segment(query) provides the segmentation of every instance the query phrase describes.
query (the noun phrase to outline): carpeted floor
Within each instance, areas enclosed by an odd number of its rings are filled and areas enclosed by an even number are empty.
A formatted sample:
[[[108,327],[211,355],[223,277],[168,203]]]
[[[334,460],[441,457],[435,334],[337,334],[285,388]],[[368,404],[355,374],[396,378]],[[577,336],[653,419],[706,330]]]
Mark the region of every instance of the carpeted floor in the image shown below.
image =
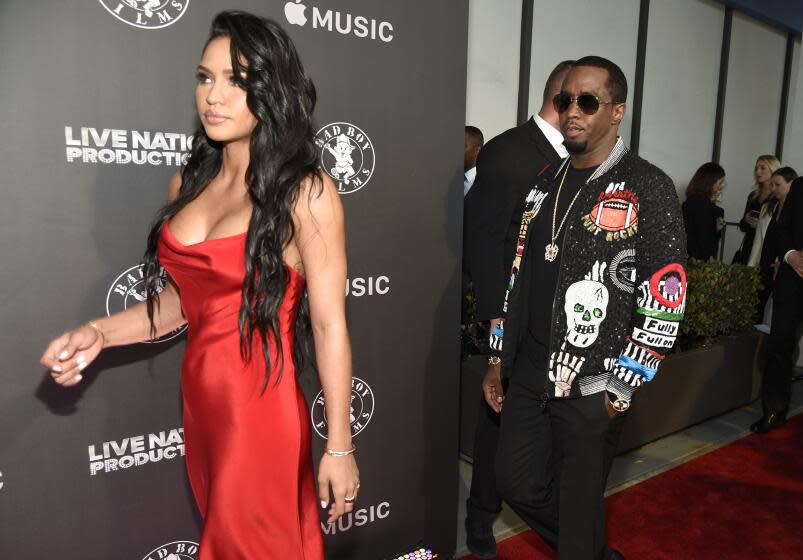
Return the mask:
[[[609,543],[624,553],[629,560],[701,560],[740,559],[787,560],[803,557],[803,413],[791,419],[785,427],[763,436],[751,435],[610,496],[607,500],[609,517]],[[497,559],[502,560],[546,560],[556,557],[532,531],[527,531],[499,543]]]

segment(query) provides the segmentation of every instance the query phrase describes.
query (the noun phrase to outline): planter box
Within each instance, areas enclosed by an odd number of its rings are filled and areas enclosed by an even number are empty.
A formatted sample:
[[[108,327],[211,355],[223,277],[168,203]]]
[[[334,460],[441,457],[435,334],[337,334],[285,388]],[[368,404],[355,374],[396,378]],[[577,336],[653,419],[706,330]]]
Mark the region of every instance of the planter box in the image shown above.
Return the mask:
[[[759,396],[763,358],[764,336],[756,331],[735,336],[721,337],[709,347],[696,349],[671,355],[663,362],[655,379],[638,390],[629,417],[623,429],[618,451],[624,452],[751,402]]]

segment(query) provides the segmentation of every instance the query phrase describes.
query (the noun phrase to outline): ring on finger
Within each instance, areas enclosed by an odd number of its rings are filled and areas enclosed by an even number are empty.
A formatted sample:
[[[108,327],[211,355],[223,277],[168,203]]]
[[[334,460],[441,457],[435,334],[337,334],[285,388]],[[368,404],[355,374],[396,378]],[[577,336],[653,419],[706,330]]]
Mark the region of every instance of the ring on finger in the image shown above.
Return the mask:
[[[356,499],[356,495],[352,496],[348,496],[344,498],[345,503],[349,504],[353,504],[354,503]]]

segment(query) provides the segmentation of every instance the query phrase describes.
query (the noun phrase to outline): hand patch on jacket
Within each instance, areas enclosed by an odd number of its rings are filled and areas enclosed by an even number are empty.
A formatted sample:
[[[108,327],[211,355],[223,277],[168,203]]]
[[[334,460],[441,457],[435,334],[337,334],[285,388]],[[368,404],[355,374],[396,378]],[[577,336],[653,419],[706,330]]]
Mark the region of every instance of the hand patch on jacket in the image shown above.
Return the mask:
[[[508,299],[509,295],[512,290],[516,280],[523,256],[528,229],[530,221],[539,213],[544,200],[548,196],[548,192],[541,191],[534,187],[530,190],[525,201],[525,207],[520,227],[519,235],[517,239],[516,252],[511,268],[503,306],[503,313],[507,313],[508,307]]]
[[[585,357],[580,357],[574,356],[565,350],[565,342],[560,351],[553,353],[550,358],[549,369],[549,379],[555,384],[555,397],[569,397],[572,383],[580,371],[585,362]]]
[[[548,195],[549,194],[534,187],[529,193],[525,201],[525,208],[522,217],[522,224],[528,225],[533,218],[539,213],[543,202]],[[524,233],[526,236],[526,229],[522,232],[520,227],[520,233]]]
[[[625,182],[610,183],[604,192],[599,195],[597,202],[590,212],[581,218],[583,224],[594,236],[605,230],[607,242],[623,240],[635,234],[638,229],[638,219],[639,201],[637,196],[631,191],[624,188]]]

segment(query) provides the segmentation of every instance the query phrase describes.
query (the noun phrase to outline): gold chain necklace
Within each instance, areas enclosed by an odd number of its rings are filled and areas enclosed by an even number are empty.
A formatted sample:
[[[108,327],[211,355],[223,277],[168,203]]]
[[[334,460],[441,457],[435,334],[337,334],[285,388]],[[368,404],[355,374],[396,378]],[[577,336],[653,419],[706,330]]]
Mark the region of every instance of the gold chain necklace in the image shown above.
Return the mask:
[[[555,242],[561,231],[570,212],[582,189],[582,185],[578,190],[568,207],[556,231],[556,219],[557,211],[561,190],[568,172],[570,165],[568,161],[566,165],[566,170],[563,175],[556,194],[553,210],[552,223],[552,233],[551,242],[545,246],[545,260],[549,262],[554,262],[557,257],[559,249]],[[586,183],[591,179],[589,178]]]

